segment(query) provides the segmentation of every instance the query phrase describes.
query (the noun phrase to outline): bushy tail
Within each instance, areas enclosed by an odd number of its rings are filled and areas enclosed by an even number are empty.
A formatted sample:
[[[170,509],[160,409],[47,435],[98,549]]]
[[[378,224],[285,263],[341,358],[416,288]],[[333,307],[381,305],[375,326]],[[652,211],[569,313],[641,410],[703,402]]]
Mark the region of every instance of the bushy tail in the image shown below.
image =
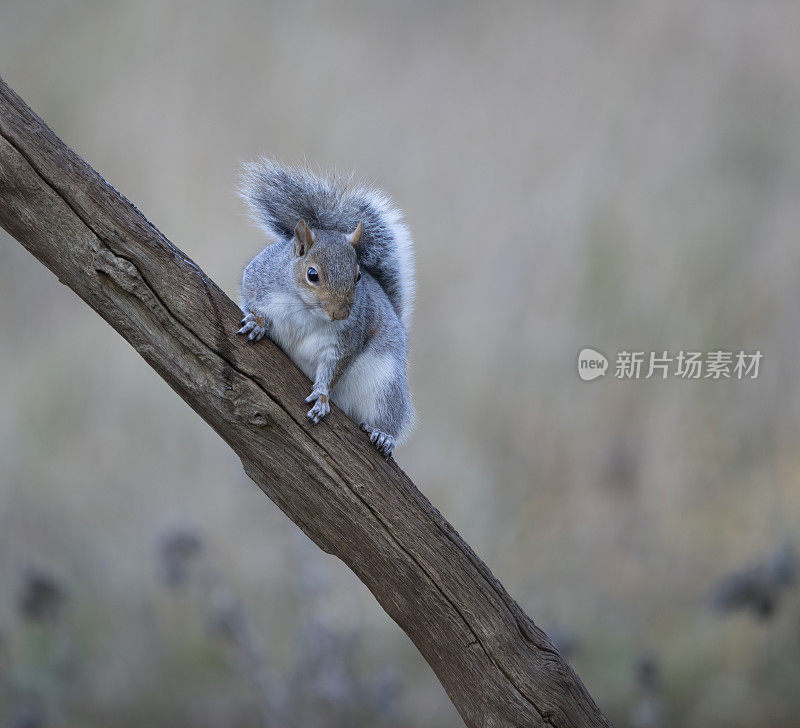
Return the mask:
[[[359,264],[374,277],[386,293],[405,328],[409,330],[412,318],[415,288],[413,242],[401,212],[383,192],[353,184],[352,176],[346,178],[334,173],[322,177],[306,167],[284,165],[268,158],[244,164],[239,190],[250,209],[253,218],[274,242],[290,238],[298,221],[303,219],[313,228],[352,232],[360,221],[364,225],[358,249]]]

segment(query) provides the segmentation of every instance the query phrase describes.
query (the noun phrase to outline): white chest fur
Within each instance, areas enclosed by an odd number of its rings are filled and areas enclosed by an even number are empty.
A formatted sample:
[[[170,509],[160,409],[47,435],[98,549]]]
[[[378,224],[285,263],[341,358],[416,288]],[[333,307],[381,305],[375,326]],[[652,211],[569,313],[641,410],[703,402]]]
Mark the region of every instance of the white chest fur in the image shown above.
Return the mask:
[[[359,354],[343,373],[339,381],[331,392],[331,398],[335,404],[344,410],[357,423],[365,422],[371,425],[376,425],[380,408],[383,404],[383,395],[389,382],[396,376],[396,362],[390,353],[367,350]]]
[[[335,332],[331,324],[311,313],[295,298],[289,295],[272,296],[262,309],[272,324],[270,335],[311,380],[315,379],[317,364],[321,357],[336,344]]]
[[[314,315],[290,294],[278,294],[270,297],[268,301],[262,301],[259,307],[271,322],[270,336],[311,380],[315,381],[318,362],[336,346],[336,327],[329,322]],[[331,400],[358,423],[365,422],[374,426],[383,402],[382,395],[391,380],[397,376],[397,362],[391,354],[368,349],[360,353],[349,365],[331,391]]]

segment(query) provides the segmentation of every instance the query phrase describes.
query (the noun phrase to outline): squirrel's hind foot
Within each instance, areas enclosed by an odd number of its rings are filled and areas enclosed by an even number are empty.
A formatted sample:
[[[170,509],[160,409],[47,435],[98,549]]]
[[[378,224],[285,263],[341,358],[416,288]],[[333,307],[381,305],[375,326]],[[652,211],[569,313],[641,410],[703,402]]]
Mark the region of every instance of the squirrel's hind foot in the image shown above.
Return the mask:
[[[365,423],[361,423],[360,428],[369,435],[370,442],[374,444],[380,453],[387,458],[391,456],[396,446],[396,439],[392,436],[376,428],[371,427]]]
[[[258,341],[267,334],[267,329],[266,322],[263,318],[252,313],[248,313],[241,321],[242,326],[236,333],[246,335],[250,341]]]

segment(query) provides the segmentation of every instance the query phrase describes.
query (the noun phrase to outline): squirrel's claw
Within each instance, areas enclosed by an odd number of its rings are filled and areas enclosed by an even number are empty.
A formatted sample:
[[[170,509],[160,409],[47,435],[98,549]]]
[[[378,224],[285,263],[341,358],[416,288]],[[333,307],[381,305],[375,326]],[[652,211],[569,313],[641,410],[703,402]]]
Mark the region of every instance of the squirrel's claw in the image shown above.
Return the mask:
[[[330,411],[329,396],[324,392],[314,390],[305,400],[306,403],[315,402],[314,406],[307,414],[307,418],[311,424],[316,424],[326,416]]]
[[[312,408],[307,414],[307,418],[311,424],[316,424],[324,418],[330,411],[330,406],[328,396],[323,394],[312,392],[311,398],[312,397],[316,398],[316,402]],[[310,397],[305,400],[310,402]]]
[[[247,338],[251,341],[259,341],[267,332],[265,322],[263,318],[256,316],[252,313],[248,313],[241,321],[243,325],[237,332],[237,334],[247,335]]]
[[[370,442],[377,448],[379,452],[387,458],[391,456],[396,446],[396,439],[392,436],[376,428],[371,427],[365,423],[361,423],[360,428],[369,435]]]

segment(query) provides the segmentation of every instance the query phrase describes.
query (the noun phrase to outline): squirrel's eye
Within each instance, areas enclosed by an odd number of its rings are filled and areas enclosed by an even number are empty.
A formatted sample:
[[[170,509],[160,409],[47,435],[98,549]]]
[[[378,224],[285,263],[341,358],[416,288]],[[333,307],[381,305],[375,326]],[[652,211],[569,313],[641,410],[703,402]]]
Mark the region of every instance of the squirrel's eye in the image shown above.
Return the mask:
[[[307,280],[311,283],[316,285],[319,281],[319,276],[317,271],[314,267],[310,267],[307,271]]]
[[[361,280],[361,273],[360,268],[357,272],[357,276],[356,281],[357,282]]]

